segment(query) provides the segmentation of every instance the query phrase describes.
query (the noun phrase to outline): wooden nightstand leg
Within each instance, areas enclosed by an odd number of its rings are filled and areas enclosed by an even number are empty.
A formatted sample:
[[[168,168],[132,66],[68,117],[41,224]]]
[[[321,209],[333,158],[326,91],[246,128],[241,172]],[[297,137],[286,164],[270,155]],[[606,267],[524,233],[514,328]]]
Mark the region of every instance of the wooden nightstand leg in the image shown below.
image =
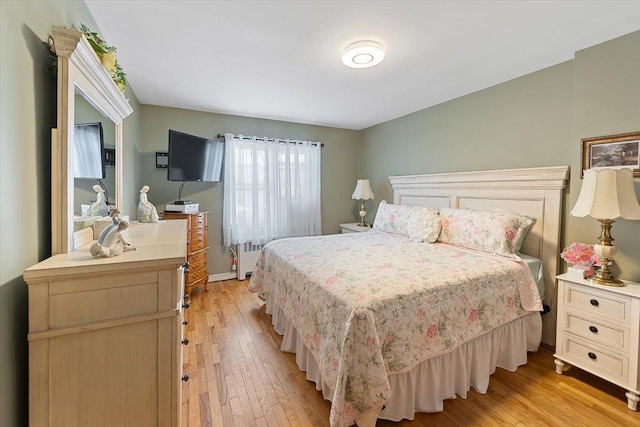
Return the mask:
[[[628,408],[634,411],[638,411],[637,410],[638,401],[640,401],[640,396],[634,392],[628,390],[625,394],[628,400]]]
[[[562,375],[563,373],[563,369],[565,365],[565,363],[559,359],[554,359],[554,362],[556,366],[556,373]]]

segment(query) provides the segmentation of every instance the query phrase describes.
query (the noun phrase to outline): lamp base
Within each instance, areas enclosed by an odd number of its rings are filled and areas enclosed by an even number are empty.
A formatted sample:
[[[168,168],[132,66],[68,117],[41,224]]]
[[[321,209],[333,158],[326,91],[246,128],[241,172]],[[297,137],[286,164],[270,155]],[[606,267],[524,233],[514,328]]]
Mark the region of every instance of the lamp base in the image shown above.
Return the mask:
[[[615,277],[615,276],[609,269],[609,265],[612,264],[614,257],[617,251],[614,245],[612,245],[613,239],[610,234],[611,226],[614,221],[606,219],[600,219],[601,225],[601,232],[599,244],[594,245],[594,251],[601,259],[601,266],[598,271],[594,276],[588,278],[588,281],[595,284],[609,286],[620,287],[625,286],[623,282]]]
[[[363,199],[361,199],[361,205],[359,213],[360,217],[360,221],[357,226],[360,227],[369,227],[369,225],[365,223],[364,219],[366,215],[365,204],[365,200]]]
[[[586,279],[591,283],[608,286],[621,287],[625,285],[621,280],[617,279],[613,273],[605,267],[610,260],[605,258],[603,261],[603,267],[600,268],[596,274]]]

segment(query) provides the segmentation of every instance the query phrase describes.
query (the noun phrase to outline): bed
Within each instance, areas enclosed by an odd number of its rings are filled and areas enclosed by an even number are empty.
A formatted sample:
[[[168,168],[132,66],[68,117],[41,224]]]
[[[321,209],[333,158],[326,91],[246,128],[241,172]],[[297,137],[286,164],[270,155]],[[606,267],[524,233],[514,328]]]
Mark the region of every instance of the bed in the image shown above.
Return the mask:
[[[513,371],[526,362],[527,352],[536,350],[540,341],[553,342],[553,321],[541,319],[542,303],[532,270],[541,270],[545,304],[554,312],[554,278],[556,274],[562,194],[568,174],[567,166],[508,170],[390,177],[394,195],[393,206],[380,206],[374,231],[363,233],[279,240],[268,244],[262,252],[250,283],[250,290],[266,295],[266,311],[271,314],[275,330],[284,336],[281,350],[295,353],[298,366],[331,403],[331,426],[374,425],[377,418],[393,420],[413,419],[415,412],[441,412],[444,398],[464,397],[471,387],[482,393],[486,392],[490,376],[497,366]],[[493,220],[495,209],[533,219],[518,239],[519,253],[514,250],[499,255],[465,246],[455,237],[428,244],[398,231],[406,228],[388,228],[380,218],[381,212],[419,212],[429,216],[427,207],[437,209],[439,223],[445,224],[437,234],[443,236],[455,229],[446,220],[470,213]]]

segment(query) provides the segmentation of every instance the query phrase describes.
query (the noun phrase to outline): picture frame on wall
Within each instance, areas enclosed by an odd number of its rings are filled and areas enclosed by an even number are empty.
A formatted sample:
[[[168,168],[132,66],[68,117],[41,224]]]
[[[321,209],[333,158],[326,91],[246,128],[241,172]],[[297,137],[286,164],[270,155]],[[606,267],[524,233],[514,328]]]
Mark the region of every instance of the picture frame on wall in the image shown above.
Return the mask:
[[[634,177],[640,177],[640,131],[628,133],[588,138],[581,139],[581,158],[582,162],[581,179],[586,169],[611,169],[632,168]]]

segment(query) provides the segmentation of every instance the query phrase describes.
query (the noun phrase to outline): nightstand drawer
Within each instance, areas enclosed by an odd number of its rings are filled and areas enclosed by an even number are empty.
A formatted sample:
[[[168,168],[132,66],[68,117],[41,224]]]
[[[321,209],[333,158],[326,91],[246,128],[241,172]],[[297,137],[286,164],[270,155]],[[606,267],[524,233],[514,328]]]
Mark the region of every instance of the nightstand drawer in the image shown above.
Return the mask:
[[[619,384],[628,382],[628,367],[629,361],[628,357],[622,356],[602,349],[598,346],[568,335],[563,334],[562,338],[563,344],[563,353],[568,361],[586,369],[595,374]]]
[[[575,308],[586,311],[590,314],[597,314],[609,317],[623,322],[628,325],[630,321],[630,311],[631,299],[595,290],[572,285],[567,285],[565,293],[565,299],[564,304],[568,307]]]
[[[629,339],[630,333],[629,329],[621,326],[613,325],[607,325],[597,321],[586,319],[577,314],[567,312],[565,330],[586,339],[606,346],[614,350],[618,350],[629,351]]]

